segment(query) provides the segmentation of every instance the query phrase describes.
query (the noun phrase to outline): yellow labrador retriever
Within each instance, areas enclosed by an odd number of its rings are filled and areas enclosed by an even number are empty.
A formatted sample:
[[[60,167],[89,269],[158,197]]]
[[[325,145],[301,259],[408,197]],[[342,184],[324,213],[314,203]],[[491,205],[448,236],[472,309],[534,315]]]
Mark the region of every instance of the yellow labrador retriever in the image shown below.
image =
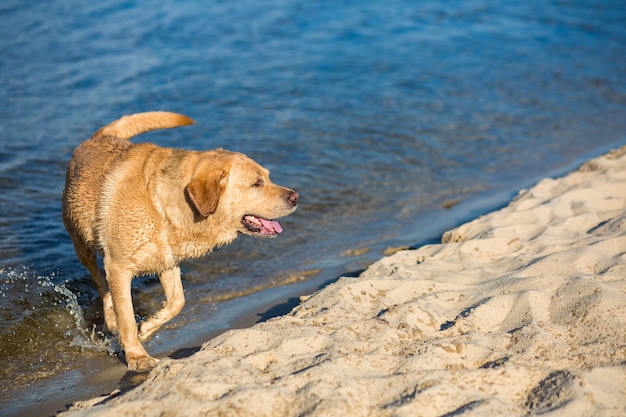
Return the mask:
[[[102,128],[76,148],[69,163],[63,197],[63,219],[80,261],[89,271],[102,299],[106,326],[111,331],[118,332],[128,367],[132,370],[144,370],[155,366],[157,360],[148,355],[140,341],[146,340],[161,326],[180,312],[185,305],[179,265],[185,259],[202,256],[216,247],[229,243],[241,233],[263,237],[273,237],[283,231],[276,219],[288,215],[296,209],[299,197],[297,192],[270,182],[268,170],[242,154],[219,149],[210,151],[189,151],[160,147],[150,143],[132,144],[129,138],[147,131],[193,124],[193,120],[183,115],[166,112],[148,112],[126,116]],[[162,309],[141,323],[137,329],[131,296],[131,279],[141,274],[158,274],[166,299]],[[98,268],[96,253],[103,255],[104,275]]]

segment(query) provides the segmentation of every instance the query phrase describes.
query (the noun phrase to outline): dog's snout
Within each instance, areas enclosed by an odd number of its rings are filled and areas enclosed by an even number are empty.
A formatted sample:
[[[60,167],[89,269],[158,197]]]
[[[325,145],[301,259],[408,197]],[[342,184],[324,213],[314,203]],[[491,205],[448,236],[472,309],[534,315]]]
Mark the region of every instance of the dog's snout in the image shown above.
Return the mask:
[[[299,196],[298,192],[294,191],[292,191],[288,194],[287,199],[293,206],[296,206],[298,202],[299,198]]]

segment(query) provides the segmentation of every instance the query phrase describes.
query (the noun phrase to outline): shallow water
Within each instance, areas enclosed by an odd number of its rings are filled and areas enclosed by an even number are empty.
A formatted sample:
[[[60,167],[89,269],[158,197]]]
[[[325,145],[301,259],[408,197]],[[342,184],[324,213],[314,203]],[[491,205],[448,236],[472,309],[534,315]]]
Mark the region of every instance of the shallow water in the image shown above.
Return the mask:
[[[350,1],[342,2],[244,1],[233,2],[103,1],[90,4],[70,0],[42,2],[7,0],[0,5],[0,142],[0,361],[0,402],[21,388],[116,351],[115,341],[102,337],[98,296],[74,254],[60,217],[60,200],[66,165],[74,147],[101,126],[125,114],[151,110],[181,111],[198,121],[194,126],[143,135],[136,140],[189,149],[225,148],[246,153],[270,169],[275,182],[297,189],[302,197],[298,211],[281,222],[286,231],[278,239],[261,241],[244,237],[208,256],[182,265],[188,306],[161,335],[184,339],[211,333],[211,322],[228,302],[264,289],[363,268],[389,246],[410,245],[431,237],[420,233],[434,218],[445,217],[444,205],[517,187],[617,141],[624,142],[626,122],[626,6],[620,1],[526,2],[511,4],[495,1]],[[161,291],[156,279],[137,279],[134,288],[138,316],[144,316],[160,304]],[[149,347],[158,350],[158,337]]]

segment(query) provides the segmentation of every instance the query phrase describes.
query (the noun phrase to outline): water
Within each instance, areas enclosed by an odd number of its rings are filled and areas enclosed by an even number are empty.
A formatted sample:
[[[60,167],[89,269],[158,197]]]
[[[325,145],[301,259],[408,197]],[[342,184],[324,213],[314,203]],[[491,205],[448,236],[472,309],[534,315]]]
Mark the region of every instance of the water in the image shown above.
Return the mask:
[[[103,337],[99,301],[87,275],[76,258],[61,221],[60,204],[66,165],[74,147],[101,126],[125,114],[156,109],[186,113],[199,123],[189,127],[142,135],[135,140],[188,149],[226,148],[248,154],[271,170],[273,181],[300,191],[301,207],[282,222],[286,232],[272,241],[242,237],[229,247],[183,265],[187,307],[148,347],[150,351],[182,348],[182,341],[211,334],[222,314],[245,314],[244,296],[262,298],[266,288],[331,278],[336,274],[365,267],[389,246],[410,245],[425,240],[434,221],[451,228],[455,221],[441,205],[507,192],[616,142],[626,142],[626,7],[622,1],[530,1],[514,3],[495,1],[286,1],[114,1],[86,2],[59,0],[45,2],[6,0],[0,6],[0,190],[0,382],[0,401],[20,403],[23,389],[107,356],[109,365],[118,364],[115,341]],[[135,281],[134,290],[138,316],[144,316],[161,303],[162,292],[154,277]]]

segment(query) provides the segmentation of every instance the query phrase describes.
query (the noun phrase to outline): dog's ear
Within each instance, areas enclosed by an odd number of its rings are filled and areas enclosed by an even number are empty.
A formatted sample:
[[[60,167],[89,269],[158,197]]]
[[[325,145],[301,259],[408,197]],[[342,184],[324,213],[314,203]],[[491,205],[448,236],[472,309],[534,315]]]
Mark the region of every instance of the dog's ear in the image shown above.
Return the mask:
[[[220,197],[225,187],[225,180],[228,174],[225,170],[204,170],[196,174],[187,185],[185,189],[188,197],[192,205],[200,216],[206,218],[213,214],[217,209]]]

